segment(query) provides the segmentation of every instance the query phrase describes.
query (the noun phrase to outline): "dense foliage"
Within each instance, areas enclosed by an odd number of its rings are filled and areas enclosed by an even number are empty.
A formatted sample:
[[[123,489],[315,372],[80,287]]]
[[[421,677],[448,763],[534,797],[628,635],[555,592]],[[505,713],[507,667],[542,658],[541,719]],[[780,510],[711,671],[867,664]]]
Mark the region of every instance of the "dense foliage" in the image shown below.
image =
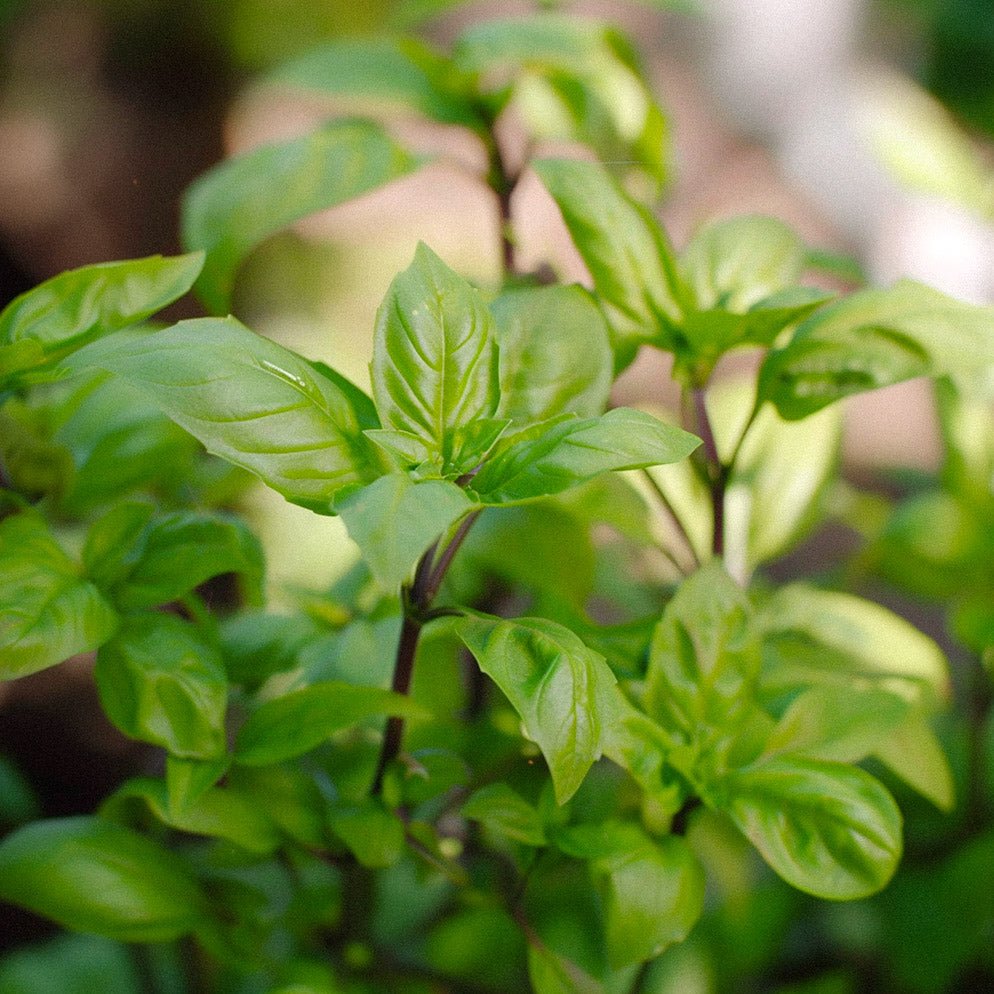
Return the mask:
[[[826,291],[806,278],[848,270],[774,219],[747,215],[705,224],[679,253],[651,209],[667,178],[666,127],[629,43],[611,27],[551,15],[471,26],[445,55],[414,39],[333,42],[276,69],[266,82],[333,97],[339,110],[383,106],[468,131],[480,144],[502,222],[503,285],[475,288],[425,244],[392,283],[376,319],[369,395],[334,369],[258,335],[228,314],[240,265],[262,240],[304,216],[358,196],[422,166],[378,120],[335,117],[307,135],[238,156],[198,180],[184,202],[185,255],[87,266],[42,283],[0,313],[0,675],[11,680],[89,652],[105,716],[125,735],[163,750],[162,774],[128,780],[92,816],[35,820],[5,811],[18,826],[0,844],[0,897],[93,938],[63,938],[0,966],[0,989],[23,990],[42,975],[51,989],[175,990],[311,994],[433,991],[640,992],[770,989],[796,969],[812,990],[943,990],[972,971],[992,971],[987,880],[994,869],[994,728],[981,660],[994,644],[994,587],[989,562],[994,424],[984,403],[994,362],[994,313],[907,280],[889,288]],[[947,451],[944,473],[895,509],[838,481],[839,400],[923,375],[935,379]],[[301,596],[296,614],[267,611],[261,545],[235,507],[252,478],[319,515],[340,515],[362,559],[330,589]],[[600,156],[531,160],[591,275],[591,290],[518,269],[511,196],[519,178],[497,136],[511,106],[532,139],[569,138]],[[897,614],[852,592],[872,576],[949,603],[969,675],[968,706],[950,713],[951,678],[940,646]],[[611,386],[644,347],[671,354],[681,413],[611,406]],[[764,570],[815,528],[840,517],[866,538],[859,556],[813,578]],[[879,893],[893,878],[905,847],[931,856],[849,918],[803,896],[850,902]],[[162,327],[149,319],[193,288],[211,316]],[[796,921],[839,952],[829,964],[780,942]],[[748,380],[713,376],[728,352],[745,349],[757,359]],[[921,888],[957,924],[954,943],[919,910]],[[224,598],[207,594],[224,577],[235,578]],[[934,727],[944,721],[952,767]],[[868,952],[865,922],[883,936]],[[135,961],[117,943],[144,944]]]

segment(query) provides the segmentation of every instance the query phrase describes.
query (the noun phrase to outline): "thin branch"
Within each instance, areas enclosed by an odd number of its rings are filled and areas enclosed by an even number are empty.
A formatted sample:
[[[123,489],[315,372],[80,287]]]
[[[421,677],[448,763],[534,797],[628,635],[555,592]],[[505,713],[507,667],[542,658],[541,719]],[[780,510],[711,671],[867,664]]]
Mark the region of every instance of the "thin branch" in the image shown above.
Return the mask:
[[[686,527],[669,498],[658,482],[647,469],[643,469],[641,472],[680,536],[693,563],[693,568],[699,568],[701,564],[693,542]],[[686,573],[686,569],[680,565],[673,555],[663,548],[664,552],[681,573]]]

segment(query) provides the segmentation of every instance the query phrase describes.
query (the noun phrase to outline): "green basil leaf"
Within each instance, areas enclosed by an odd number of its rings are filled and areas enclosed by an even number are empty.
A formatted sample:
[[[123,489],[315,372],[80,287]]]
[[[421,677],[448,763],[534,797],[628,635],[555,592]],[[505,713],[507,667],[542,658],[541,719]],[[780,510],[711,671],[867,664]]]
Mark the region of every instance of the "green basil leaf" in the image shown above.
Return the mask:
[[[94,650],[110,637],[118,623],[118,616],[94,584],[81,578],[79,568],[54,540],[42,518],[27,511],[0,521],[0,680],[20,677],[54,665],[73,655]]]
[[[596,21],[555,14],[506,18],[475,24],[460,37],[453,52],[459,65],[480,74],[487,89],[513,85],[516,106],[533,138],[576,140],[590,145],[604,162],[628,166],[638,163],[650,181],[648,192],[655,196],[668,176],[669,142],[665,118],[647,85],[634,47],[615,29]]]
[[[538,744],[549,766],[558,802],[562,805],[575,793],[593,762],[603,753],[606,734],[604,722],[610,722],[618,694],[615,677],[602,657],[588,648],[567,628],[543,619],[520,619],[509,621],[475,615],[458,621],[457,632],[484,672],[494,680],[521,717],[527,736]]]
[[[496,414],[499,398],[498,354],[491,316],[480,294],[421,242],[410,267],[394,279],[377,314],[372,367],[373,396],[383,425],[418,436],[442,457],[444,465],[458,474],[474,467],[452,465],[454,433],[480,419],[490,419]]]
[[[311,849],[327,849],[325,826],[328,804],[313,778],[296,765],[252,767],[236,765],[231,768],[227,778],[230,786],[238,790],[273,821],[285,835]]]
[[[529,979],[535,994],[605,994],[604,986],[571,961],[555,952],[540,942],[530,940],[527,954]]]
[[[762,366],[759,383],[759,400],[772,402],[784,419],[798,420],[846,396],[922,376],[949,376],[970,382],[984,378],[994,361],[994,309],[961,302],[907,279],[890,288],[859,291],[819,311],[803,322],[788,345],[770,353]]]
[[[785,753],[801,755],[816,759],[848,763],[859,762],[885,744],[907,716],[911,706],[905,699],[887,690],[850,684],[846,686],[818,685],[803,692],[792,702],[773,730],[766,744],[764,756],[772,756]]]
[[[235,789],[210,788],[180,810],[171,805],[166,783],[160,780],[139,778],[128,781],[106,800],[101,807],[101,816],[116,819],[127,819],[129,809],[137,803],[146,808],[163,824],[183,832],[226,840],[250,853],[261,856],[271,855],[279,847],[281,839],[275,825],[250,799]]]
[[[47,411],[35,409],[14,397],[0,405],[0,460],[5,476],[4,488],[15,492],[32,501],[46,496],[57,503],[72,486],[75,470],[72,454],[66,446],[53,439]]]
[[[206,919],[207,901],[184,861],[155,842],[124,827],[91,816],[33,822],[0,841],[0,898],[52,919],[65,927],[128,942],[165,942],[195,930]]]
[[[328,122],[312,133],[282,143],[263,146],[222,163],[195,181],[187,190],[182,205],[182,244],[206,251],[205,265],[196,285],[197,293],[212,312],[224,314],[230,307],[237,271],[250,252],[267,237],[309,215],[356,197],[415,169],[420,163],[394,143],[380,127],[368,121],[349,120]]]
[[[893,875],[901,854],[901,815],[891,796],[878,781],[862,770],[847,764],[783,757],[735,771],[724,784],[725,796],[720,805],[752,842],[769,865],[794,887],[820,897],[839,900],[860,899],[880,890]]]
[[[407,697],[374,687],[352,685],[336,681],[329,681],[309,686],[265,702],[252,713],[239,730],[235,752],[235,761],[243,765],[260,766],[275,764],[311,751],[335,733],[370,718],[391,715],[408,718],[425,716],[424,709]]]
[[[687,294],[671,248],[658,222],[641,206],[626,196],[602,166],[580,160],[541,160],[532,165],[562,213],[566,226],[592,277],[596,294],[605,312],[611,334],[616,373],[631,363],[639,346],[647,341],[672,351],[678,346],[678,328],[687,304]]]
[[[685,279],[692,290],[699,310],[718,309],[742,315],[763,299],[795,286],[807,265],[807,248],[789,227],[775,218],[756,215],[745,215],[708,224],[697,232],[679,257]]]
[[[39,343],[40,355],[33,344],[24,346],[25,356],[9,350],[6,361],[15,369],[66,356],[97,335],[110,333],[141,321],[170,304],[188,291],[202,268],[204,261],[203,253],[194,252],[187,255],[172,257],[154,256],[137,260],[96,264],[65,272],[16,297],[0,314],[0,346],[18,346],[21,342]]]
[[[904,720],[876,745],[873,755],[906,783],[942,811],[950,812],[956,801],[952,770],[926,714],[919,709],[909,710]]]
[[[220,649],[229,680],[254,690],[276,673],[287,671],[297,666],[301,652],[315,636],[315,627],[305,617],[270,614],[259,611],[244,611],[222,621],[219,629]]]
[[[462,817],[479,822],[492,831],[529,846],[540,847],[546,844],[544,823],[539,811],[504,783],[494,783],[475,791],[462,806],[460,812]]]
[[[205,760],[182,758],[167,753],[165,765],[166,803],[171,816],[178,817],[184,816],[190,808],[226,774],[231,765],[231,757],[226,754],[218,758]]]
[[[401,857],[404,847],[404,827],[400,819],[375,799],[367,799],[363,804],[352,806],[335,806],[329,814],[329,824],[332,830],[365,867],[377,869],[391,866]]]
[[[682,742],[696,743],[713,728],[727,727],[740,717],[750,701],[759,665],[758,648],[750,629],[751,607],[742,589],[731,579],[720,560],[712,560],[683,582],[666,607],[653,635],[646,678],[646,701],[648,714],[662,716],[665,726],[680,735]]]
[[[109,593],[117,606],[124,610],[139,610],[168,603],[184,595],[212,577],[225,573],[239,573],[246,581],[246,595],[251,602],[259,600],[263,568],[262,551],[258,541],[245,524],[232,516],[181,511],[170,513],[151,520],[151,505],[141,502],[121,503],[91,527],[83,554],[87,575]]]
[[[408,577],[418,559],[452,524],[474,509],[474,504],[462,489],[453,483],[441,480],[414,481],[405,474],[395,473],[381,478],[369,486],[349,494],[335,505],[375,578],[386,590],[396,590]]]
[[[565,852],[588,861],[603,894],[608,954],[612,968],[617,969],[654,958],[670,946],[685,939],[703,911],[704,873],[686,840],[672,835],[654,840],[636,825],[618,821],[594,825],[581,825],[556,832],[555,843]]]
[[[612,378],[612,356],[604,319],[589,293],[579,286],[552,286],[505,292],[490,305],[496,322],[500,371],[500,413],[511,419],[515,427],[524,427],[565,413],[590,418],[601,414],[607,405]]]
[[[380,473],[347,395],[300,356],[250,331],[232,318],[187,320],[163,331],[138,338],[109,339],[96,343],[77,357],[81,364],[114,372],[156,402],[168,415],[215,454],[256,474],[268,485],[292,502],[329,514],[331,499],[340,488],[375,478]]]
[[[98,651],[95,675],[102,706],[111,721],[128,736],[165,747],[171,754],[189,758],[213,758],[225,753],[225,714],[227,702],[227,681],[218,652],[203,639],[194,626],[173,615],[149,613],[129,616],[115,636]]]
[[[608,471],[635,469],[679,461],[689,455],[700,443],[696,437],[643,412],[627,408],[616,408],[598,418],[557,420],[537,425],[505,439],[474,478],[471,486],[482,502],[488,504],[506,504],[558,493]]]
[[[457,68],[452,61],[436,53],[414,38],[369,38],[328,41],[279,67],[268,78],[269,82],[289,85],[339,98],[356,99],[362,107],[379,104],[391,105],[412,110],[440,123],[461,125],[478,130],[485,126],[475,106],[473,78]]]
[[[945,657],[934,641],[892,612],[876,604],[848,594],[820,590],[794,583],[776,592],[755,618],[763,644],[762,690],[772,696],[820,683],[848,687],[855,678],[930,704],[946,699],[950,692],[948,666]]]

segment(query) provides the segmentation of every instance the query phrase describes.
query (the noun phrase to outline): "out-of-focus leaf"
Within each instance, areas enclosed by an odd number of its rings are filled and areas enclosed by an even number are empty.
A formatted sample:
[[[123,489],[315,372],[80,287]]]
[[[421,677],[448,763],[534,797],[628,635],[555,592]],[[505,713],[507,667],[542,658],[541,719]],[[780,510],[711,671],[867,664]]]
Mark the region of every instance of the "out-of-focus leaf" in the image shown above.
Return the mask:
[[[95,675],[102,706],[110,719],[121,731],[134,738],[163,746],[174,755],[189,758],[213,758],[225,753],[224,719],[227,703],[227,679],[218,653],[193,626],[172,614],[144,613],[129,616],[113,639],[99,649]]]
[[[482,823],[490,830],[526,845],[538,847],[546,844],[544,824],[540,812],[504,783],[494,783],[475,791],[459,809],[462,817]]]
[[[867,896],[881,889],[894,873],[901,854],[901,815],[894,801],[879,782],[859,768],[845,764],[781,757],[735,771],[725,782],[721,805],[778,874],[797,888],[824,898],[846,900]]]
[[[68,928],[130,942],[160,942],[172,940],[196,929],[206,918],[206,900],[188,867],[174,853],[126,828],[98,818],[80,817],[35,822],[12,833],[0,843],[0,897],[51,919]]]
[[[954,807],[955,793],[952,773],[942,747],[930,725],[927,717],[919,710],[912,710],[898,726],[892,730],[874,749],[874,755],[907,784],[942,810],[948,812]]]
[[[62,934],[46,942],[22,947],[4,957],[0,964],[0,990],[5,994],[31,994],[48,989],[58,990],[60,994],[90,994],[97,990],[112,991],[116,994],[142,994],[142,986],[131,954],[123,944],[93,936],[74,934]]]
[[[394,715],[408,718],[424,716],[423,709],[408,698],[379,688],[357,686],[335,681],[328,681],[297,690],[264,703],[250,715],[239,731],[235,752],[236,762],[245,765],[270,765],[301,755],[315,748],[334,733],[371,717]]]
[[[404,827],[399,818],[374,799],[369,799],[361,805],[333,807],[329,815],[329,823],[332,830],[345,844],[363,866],[379,869],[393,865],[401,856],[404,846]]]
[[[533,167],[560,210],[574,242],[591,275],[598,298],[605,311],[615,355],[615,373],[629,365],[641,344],[648,342],[673,351],[677,344],[678,327],[688,301],[688,292],[680,276],[674,254],[659,224],[643,207],[626,196],[602,166],[584,161],[547,159],[536,162]]]
[[[255,689],[276,673],[292,669],[297,665],[299,654],[315,635],[313,625],[301,616],[268,614],[261,611],[240,612],[222,621],[219,630],[220,648],[225,667],[230,681]]]
[[[318,93],[357,104],[357,109],[391,106],[414,111],[441,123],[462,125],[478,131],[484,124],[475,105],[473,77],[457,68],[454,63],[413,38],[369,38],[336,40],[326,43],[278,67],[268,78],[269,82],[287,85]]]
[[[904,280],[887,289],[864,289],[821,309],[803,322],[787,345],[768,354],[760,373],[759,400],[772,402],[785,419],[798,420],[848,395],[878,388],[919,376],[948,376],[970,383],[990,384],[990,370],[994,362],[994,309],[961,302],[919,283]]]
[[[110,637],[118,623],[117,614],[93,584],[81,578],[80,570],[55,541],[42,517],[25,511],[0,522],[0,678],[7,679],[23,676],[56,664],[71,656],[96,649]]]
[[[291,501],[328,514],[332,496],[343,487],[375,478],[380,473],[370,446],[362,435],[356,412],[345,393],[300,356],[250,331],[232,318],[189,320],[152,335],[97,342],[75,358],[82,365],[114,372],[156,402],[167,414],[215,454],[258,475],[268,485]]]
[[[413,170],[420,163],[394,143],[380,127],[367,121],[350,120],[328,122],[310,134],[282,143],[263,146],[217,166],[189,186],[183,202],[182,235],[184,246],[206,252],[203,270],[196,284],[197,293],[212,311],[222,314],[229,310],[238,269],[253,248],[269,236],[308,215],[356,197]]]

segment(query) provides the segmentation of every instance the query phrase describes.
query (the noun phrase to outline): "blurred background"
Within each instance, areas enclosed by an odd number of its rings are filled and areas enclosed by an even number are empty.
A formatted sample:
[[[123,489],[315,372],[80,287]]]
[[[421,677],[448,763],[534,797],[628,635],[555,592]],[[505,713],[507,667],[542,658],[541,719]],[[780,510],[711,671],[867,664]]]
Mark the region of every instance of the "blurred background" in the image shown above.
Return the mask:
[[[328,37],[412,29],[443,49],[470,22],[552,7],[614,22],[635,39],[671,126],[673,170],[661,213],[678,247],[703,220],[747,212],[771,213],[793,225],[811,245],[856,257],[873,283],[913,276],[973,303],[994,303],[994,7],[991,0],[666,0],[543,3],[383,0],[0,0],[0,306],[50,275],[88,263],[179,251],[179,196],[193,179],[227,156],[309,130],[327,108],[252,82],[261,72]],[[269,240],[253,253],[236,286],[234,313],[249,326],[365,382],[375,310],[391,279],[423,239],[459,270],[484,284],[497,282],[500,251],[497,208],[480,178],[481,154],[466,137],[438,126],[399,121],[405,143],[439,155],[430,166],[353,203],[322,213]],[[48,816],[88,811],[134,767],[133,746],[100,722],[88,670],[69,665],[0,688],[0,748],[42,791],[39,802]],[[845,465],[852,479],[883,478],[896,468],[929,471],[938,464],[939,444],[927,387],[916,382],[861,397],[846,408]],[[350,555],[337,525],[259,492],[251,508],[267,547],[273,592],[328,583]],[[512,204],[524,267],[551,261],[568,279],[586,278],[550,200],[526,173]],[[627,372],[618,393],[626,401],[667,398],[662,360],[647,355]],[[888,940],[857,910],[824,914],[823,926],[854,947]],[[45,932],[40,923],[17,921],[0,938],[12,948]],[[689,971],[674,991],[704,991],[691,950],[681,969]],[[192,298],[167,312],[174,319],[198,314]],[[0,994],[21,994],[9,976],[0,966]],[[941,636],[942,621],[926,614],[915,619]],[[21,788],[12,780],[0,784],[9,799]],[[65,765],[67,741],[78,765]]]

